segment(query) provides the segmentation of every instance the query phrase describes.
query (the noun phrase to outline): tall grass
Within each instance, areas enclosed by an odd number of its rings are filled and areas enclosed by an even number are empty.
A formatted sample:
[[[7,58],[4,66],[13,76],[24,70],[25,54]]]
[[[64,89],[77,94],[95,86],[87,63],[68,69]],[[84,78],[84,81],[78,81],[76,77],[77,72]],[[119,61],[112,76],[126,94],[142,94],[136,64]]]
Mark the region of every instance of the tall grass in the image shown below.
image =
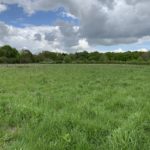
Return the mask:
[[[1,67],[0,70],[0,149],[5,150],[101,150],[146,150],[150,149],[150,66],[118,65],[30,65],[28,66],[21,66]]]

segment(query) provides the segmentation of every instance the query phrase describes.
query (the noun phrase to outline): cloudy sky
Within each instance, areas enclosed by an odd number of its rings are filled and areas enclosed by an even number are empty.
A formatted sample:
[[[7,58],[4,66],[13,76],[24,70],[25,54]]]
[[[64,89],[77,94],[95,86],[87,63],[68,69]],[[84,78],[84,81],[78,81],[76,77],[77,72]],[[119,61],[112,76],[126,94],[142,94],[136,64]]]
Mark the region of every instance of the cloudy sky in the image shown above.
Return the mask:
[[[84,51],[84,50],[91,51],[101,51],[99,52],[112,51],[143,50],[150,49],[150,0],[81,0],[0,0],[0,46],[8,44],[19,49],[25,48],[31,50],[36,53],[42,50],[46,50],[67,52]]]

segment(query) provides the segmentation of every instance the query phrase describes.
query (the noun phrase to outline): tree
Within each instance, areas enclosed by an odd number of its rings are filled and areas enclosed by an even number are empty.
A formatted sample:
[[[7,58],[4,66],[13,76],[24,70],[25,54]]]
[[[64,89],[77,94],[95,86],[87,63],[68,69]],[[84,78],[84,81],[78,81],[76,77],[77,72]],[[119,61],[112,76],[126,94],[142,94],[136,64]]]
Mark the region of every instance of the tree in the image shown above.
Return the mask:
[[[20,63],[33,63],[34,62],[34,58],[32,52],[31,54],[30,50],[22,50],[20,53]]]
[[[2,62],[7,63],[17,63],[19,59],[19,53],[16,49],[11,47],[12,46],[6,45],[0,48],[0,58],[1,62],[0,60],[1,64]]]
[[[67,63],[72,63],[72,59],[71,59],[70,55],[66,55],[64,58],[64,62]]]
[[[44,51],[38,54],[38,59],[39,57],[40,62],[46,62],[51,63],[56,62],[57,58],[57,53],[52,52],[48,51]]]
[[[144,52],[141,56],[144,61],[146,61],[150,60],[150,52]]]

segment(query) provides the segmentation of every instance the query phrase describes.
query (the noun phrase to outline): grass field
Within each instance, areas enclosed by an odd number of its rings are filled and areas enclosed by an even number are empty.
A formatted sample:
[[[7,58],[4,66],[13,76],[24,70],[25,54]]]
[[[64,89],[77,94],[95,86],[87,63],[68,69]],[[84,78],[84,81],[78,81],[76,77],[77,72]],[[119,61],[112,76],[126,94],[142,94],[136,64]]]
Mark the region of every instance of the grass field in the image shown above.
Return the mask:
[[[19,66],[1,66],[0,69],[0,150],[146,150],[150,149],[150,66],[118,65],[37,65]]]

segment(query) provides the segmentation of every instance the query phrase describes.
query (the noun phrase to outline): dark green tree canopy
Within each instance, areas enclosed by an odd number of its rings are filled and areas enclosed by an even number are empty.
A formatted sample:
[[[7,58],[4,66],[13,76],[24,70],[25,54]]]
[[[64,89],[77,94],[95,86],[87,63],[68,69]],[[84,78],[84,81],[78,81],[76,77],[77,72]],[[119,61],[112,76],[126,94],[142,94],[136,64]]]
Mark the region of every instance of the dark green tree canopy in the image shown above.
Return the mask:
[[[14,58],[18,57],[19,54],[17,50],[16,49],[11,47],[12,46],[6,45],[0,48],[0,57]]]
[[[33,53],[29,50],[24,49],[24,50],[19,51],[16,49],[8,45],[7,45],[0,47],[0,63],[126,63],[146,64],[150,64],[150,51],[146,52],[141,52],[135,51],[133,52],[129,51],[122,53],[106,52],[108,53],[92,52],[90,53],[86,51],[73,53],[69,54],[70,53],[61,53],[53,52],[46,50],[41,52],[37,54],[31,54]]]

